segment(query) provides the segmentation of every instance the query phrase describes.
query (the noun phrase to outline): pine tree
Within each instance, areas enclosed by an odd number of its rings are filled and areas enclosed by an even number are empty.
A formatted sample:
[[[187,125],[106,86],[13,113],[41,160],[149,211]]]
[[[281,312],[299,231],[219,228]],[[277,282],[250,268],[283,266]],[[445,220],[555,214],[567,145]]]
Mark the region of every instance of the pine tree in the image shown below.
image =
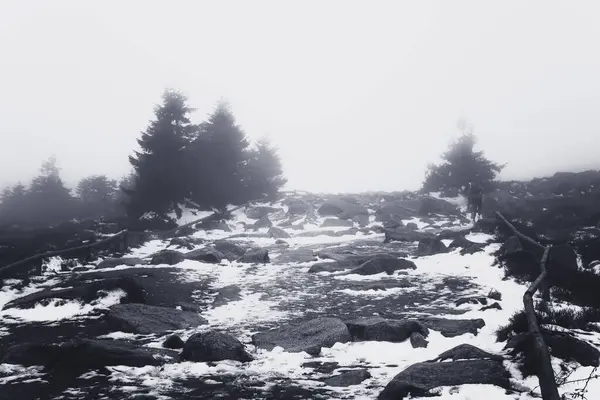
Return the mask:
[[[76,211],[74,207],[74,199],[60,177],[60,171],[55,157],[52,157],[43,163],[40,169],[40,174],[33,179],[27,195],[27,202],[32,220],[38,225],[56,224],[76,217]]]
[[[187,98],[181,93],[171,90],[166,90],[162,97],[163,103],[154,108],[155,118],[149,125],[138,141],[142,151],[136,151],[134,156],[130,156],[130,162],[133,166],[135,171],[135,180],[133,189],[125,192],[129,195],[128,204],[128,211],[131,216],[138,217],[147,212],[151,211],[161,214],[165,214],[174,209],[178,209],[178,205],[189,193],[185,180],[186,166],[183,158],[185,147],[194,136],[197,129],[190,121],[188,115],[193,111],[187,104]]]
[[[242,129],[237,125],[234,117],[228,106],[224,103],[220,103],[209,117],[207,121],[200,124],[199,133],[190,146],[188,156],[188,170],[192,184],[193,200],[202,206],[222,208],[229,204],[239,204],[244,201],[243,170],[248,158],[247,149],[249,144]]]
[[[80,180],[76,189],[77,196],[81,202],[82,210],[82,214],[87,218],[111,217],[116,211],[117,187],[117,182],[108,178],[104,175],[93,175]]]
[[[496,163],[486,158],[483,151],[475,151],[476,138],[470,129],[464,128],[462,134],[449,148],[442,156],[443,162],[438,165],[432,164],[428,166],[428,171],[422,189],[423,192],[441,192],[444,194],[456,194],[464,191],[469,182],[475,182],[481,184],[485,189],[489,190],[498,173],[501,172],[505,165]]]
[[[266,139],[261,139],[256,144],[256,148],[249,151],[249,158],[246,167],[246,178],[245,183],[247,200],[254,200],[263,198],[274,200],[278,192],[287,182],[283,175],[282,165],[276,148]]]

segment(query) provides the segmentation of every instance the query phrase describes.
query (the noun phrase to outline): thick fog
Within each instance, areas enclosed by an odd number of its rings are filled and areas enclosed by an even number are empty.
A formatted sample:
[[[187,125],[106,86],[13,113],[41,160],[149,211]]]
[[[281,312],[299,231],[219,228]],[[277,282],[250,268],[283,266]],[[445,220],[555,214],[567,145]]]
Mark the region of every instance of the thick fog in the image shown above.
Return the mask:
[[[289,188],[317,191],[350,191],[416,189],[422,182],[427,164],[435,161],[457,134],[457,119],[467,118],[479,140],[478,145],[490,159],[507,164],[501,179],[523,179],[571,169],[600,168],[600,51],[600,3],[593,1],[514,1],[488,2],[474,1],[312,1],[292,2],[270,1],[97,1],[2,1],[0,5],[0,185],[29,180],[48,156],[55,155],[69,185],[90,174],[102,173],[117,179],[131,170],[128,160],[165,87],[177,88],[188,95],[197,122],[206,116],[220,99],[226,99],[247,135],[255,139],[267,135],[279,149]]]

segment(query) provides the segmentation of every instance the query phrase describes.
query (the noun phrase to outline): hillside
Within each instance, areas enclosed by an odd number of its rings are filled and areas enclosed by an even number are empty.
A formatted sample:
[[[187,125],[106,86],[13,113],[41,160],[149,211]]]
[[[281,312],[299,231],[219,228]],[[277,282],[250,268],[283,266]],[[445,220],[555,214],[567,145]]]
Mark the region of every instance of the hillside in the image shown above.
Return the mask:
[[[536,252],[512,236],[498,220],[487,218],[474,225],[465,215],[463,199],[440,199],[405,193],[341,196],[288,193],[278,203],[249,205],[181,230],[171,237],[144,241],[121,254],[110,250],[86,261],[53,257],[44,262],[44,274],[23,279],[4,279],[0,297],[2,327],[0,331],[0,398],[111,399],[253,399],[392,399],[424,396],[434,392],[451,399],[484,398],[539,398],[538,380],[523,360],[518,317],[504,330],[513,315],[523,309],[522,296],[539,267],[525,257]],[[600,316],[589,308],[597,300],[588,288],[558,287],[558,282],[546,309],[539,310],[546,340],[551,347],[557,380],[577,381],[559,386],[560,393],[574,399],[572,392],[585,387],[589,399],[600,397],[600,379],[585,380],[600,362]],[[596,228],[588,228],[579,214],[560,231],[580,254],[576,255],[568,245],[559,257],[553,253],[552,266],[587,281],[595,279]],[[513,184],[493,194],[510,193],[512,203],[488,202],[487,217],[498,209],[508,213],[519,229],[543,242],[548,232],[535,230],[544,220],[529,221],[527,211],[510,204],[527,204],[532,185],[518,192]],[[554,212],[552,199],[539,200]]]

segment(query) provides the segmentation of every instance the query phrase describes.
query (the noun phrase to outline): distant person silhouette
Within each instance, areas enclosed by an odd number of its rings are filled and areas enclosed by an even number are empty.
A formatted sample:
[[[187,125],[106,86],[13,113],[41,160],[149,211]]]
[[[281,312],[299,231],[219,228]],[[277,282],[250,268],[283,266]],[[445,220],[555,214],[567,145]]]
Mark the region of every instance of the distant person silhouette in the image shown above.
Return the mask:
[[[474,182],[469,182],[468,193],[468,205],[471,215],[472,220],[475,222],[478,215],[481,219],[481,215],[483,196],[483,188],[480,183]]]

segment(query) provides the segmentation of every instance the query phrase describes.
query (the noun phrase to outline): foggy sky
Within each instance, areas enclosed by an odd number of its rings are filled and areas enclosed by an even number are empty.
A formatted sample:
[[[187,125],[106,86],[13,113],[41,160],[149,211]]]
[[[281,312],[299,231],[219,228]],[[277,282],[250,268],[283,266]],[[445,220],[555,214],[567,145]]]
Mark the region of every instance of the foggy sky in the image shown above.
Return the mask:
[[[69,185],[88,174],[103,173],[116,179],[130,170],[128,159],[164,88],[178,88],[188,95],[196,123],[202,120],[220,99],[227,99],[244,131],[255,140],[267,134],[280,151],[290,188],[315,191],[414,190],[422,183],[427,163],[434,162],[458,133],[456,121],[465,116],[473,125],[481,147],[491,159],[508,164],[501,178],[523,179],[561,171],[600,167],[600,23],[599,1],[345,1],[100,1],[96,2],[0,0],[0,185],[32,178],[43,160],[55,154]]]

